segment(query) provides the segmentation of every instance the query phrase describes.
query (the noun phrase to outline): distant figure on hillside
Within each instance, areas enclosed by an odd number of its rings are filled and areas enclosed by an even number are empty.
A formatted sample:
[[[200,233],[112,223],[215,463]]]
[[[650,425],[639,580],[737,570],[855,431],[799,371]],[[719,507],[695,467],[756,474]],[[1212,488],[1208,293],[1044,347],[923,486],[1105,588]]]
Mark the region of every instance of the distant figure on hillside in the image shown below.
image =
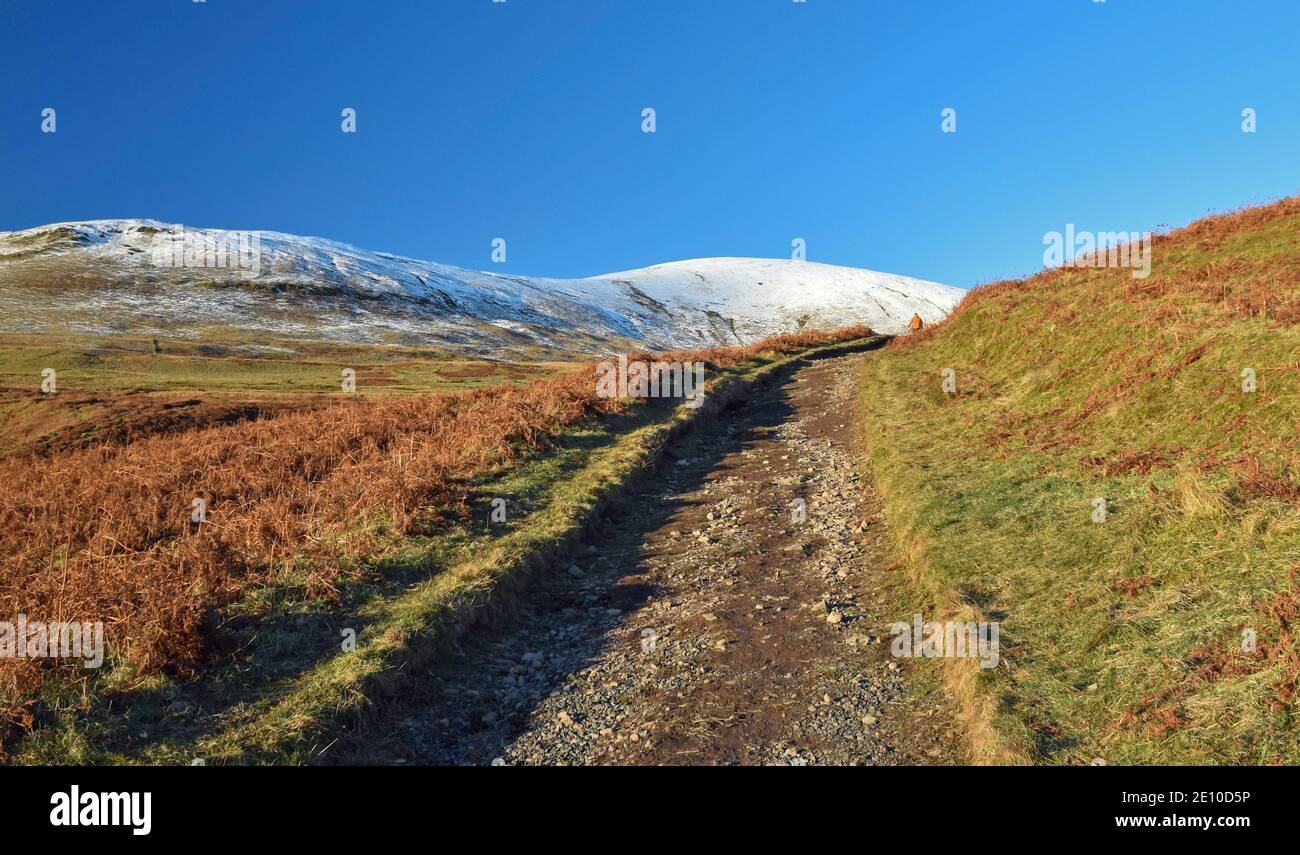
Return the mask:
[[[915,332],[920,330],[924,327],[924,323],[919,314],[914,314],[908,325],[909,332]]]

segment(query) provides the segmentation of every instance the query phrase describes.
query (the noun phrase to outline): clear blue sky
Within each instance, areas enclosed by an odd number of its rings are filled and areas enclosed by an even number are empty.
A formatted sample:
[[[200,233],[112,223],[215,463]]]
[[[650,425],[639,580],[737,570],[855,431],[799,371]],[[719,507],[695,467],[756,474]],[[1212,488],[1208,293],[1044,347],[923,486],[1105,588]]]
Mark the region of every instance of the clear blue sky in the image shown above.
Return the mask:
[[[376,249],[481,269],[490,268],[490,240],[507,238],[509,272],[576,277],[703,255],[788,257],[792,237],[805,238],[810,260],[872,268],[967,286],[1040,268],[1043,234],[1071,222],[1094,231],[1141,230],[1300,191],[1300,5],[1293,0],[988,0],[806,0],[383,0],[117,0],[0,0],[0,231],[71,219],[149,217],[197,226],[273,230],[329,237]],[[342,108],[358,110],[358,133],[340,132]],[[1242,108],[1258,110],[1258,133],[1241,133]],[[57,109],[57,134],[39,132],[44,107]],[[957,109],[957,134],[939,132],[944,107]],[[657,110],[657,133],[641,133],[641,110]]]

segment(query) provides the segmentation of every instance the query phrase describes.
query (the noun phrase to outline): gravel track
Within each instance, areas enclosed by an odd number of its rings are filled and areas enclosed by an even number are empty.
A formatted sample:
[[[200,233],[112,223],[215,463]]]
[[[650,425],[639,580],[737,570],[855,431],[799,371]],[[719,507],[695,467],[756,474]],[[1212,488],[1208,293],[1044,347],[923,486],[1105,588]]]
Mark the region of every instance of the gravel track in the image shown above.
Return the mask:
[[[964,762],[949,700],[914,677],[910,663],[890,658],[888,624],[909,616],[891,613],[883,589],[894,566],[880,518],[878,497],[856,465],[854,403],[864,352],[806,363],[706,428],[698,429],[670,449],[663,465],[574,557],[572,566],[539,583],[510,625],[474,634],[453,657],[371,727],[364,750],[334,759],[346,762],[444,764],[731,764],[762,765],[932,764]],[[795,499],[805,503],[805,517],[799,521]]]

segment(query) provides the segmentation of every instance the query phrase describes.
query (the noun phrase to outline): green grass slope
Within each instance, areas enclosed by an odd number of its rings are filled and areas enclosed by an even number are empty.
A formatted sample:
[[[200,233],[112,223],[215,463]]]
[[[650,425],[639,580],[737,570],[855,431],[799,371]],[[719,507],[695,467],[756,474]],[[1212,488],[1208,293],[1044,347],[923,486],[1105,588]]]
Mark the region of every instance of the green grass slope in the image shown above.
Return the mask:
[[[983,672],[971,662],[943,662],[965,709],[976,755],[986,761],[1026,760],[1049,763],[1300,763],[1300,733],[1295,726],[1300,653],[1293,634],[1300,610],[1300,238],[1300,198],[1274,204],[1207,219],[1155,240],[1151,277],[1137,280],[1125,269],[1061,269],[976,290],[942,326],[894,342],[869,363],[862,394],[870,459],[921,595],[939,615],[982,615],[1001,621],[1001,664]],[[943,391],[943,371],[955,371],[956,395]],[[1256,391],[1243,391],[1246,368],[1254,372]],[[1105,501],[1105,522],[1093,520],[1098,498]]]

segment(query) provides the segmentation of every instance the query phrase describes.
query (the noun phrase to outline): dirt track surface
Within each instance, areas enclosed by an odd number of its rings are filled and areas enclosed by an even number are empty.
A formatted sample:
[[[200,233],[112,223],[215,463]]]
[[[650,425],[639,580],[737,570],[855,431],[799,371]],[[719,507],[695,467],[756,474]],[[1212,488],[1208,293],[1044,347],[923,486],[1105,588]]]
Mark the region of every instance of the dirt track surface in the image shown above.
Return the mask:
[[[375,724],[363,753],[333,758],[343,762],[446,764],[930,764],[963,762],[949,705],[939,692],[926,694],[912,675],[911,662],[890,659],[888,624],[910,617],[888,611],[881,590],[894,564],[882,531],[877,497],[856,466],[853,401],[860,362],[871,354],[855,354],[807,364],[671,448],[664,465],[575,557],[574,566],[541,583],[528,597],[527,609],[507,626],[473,636],[456,656]],[[799,523],[792,501],[806,502],[806,518]]]

